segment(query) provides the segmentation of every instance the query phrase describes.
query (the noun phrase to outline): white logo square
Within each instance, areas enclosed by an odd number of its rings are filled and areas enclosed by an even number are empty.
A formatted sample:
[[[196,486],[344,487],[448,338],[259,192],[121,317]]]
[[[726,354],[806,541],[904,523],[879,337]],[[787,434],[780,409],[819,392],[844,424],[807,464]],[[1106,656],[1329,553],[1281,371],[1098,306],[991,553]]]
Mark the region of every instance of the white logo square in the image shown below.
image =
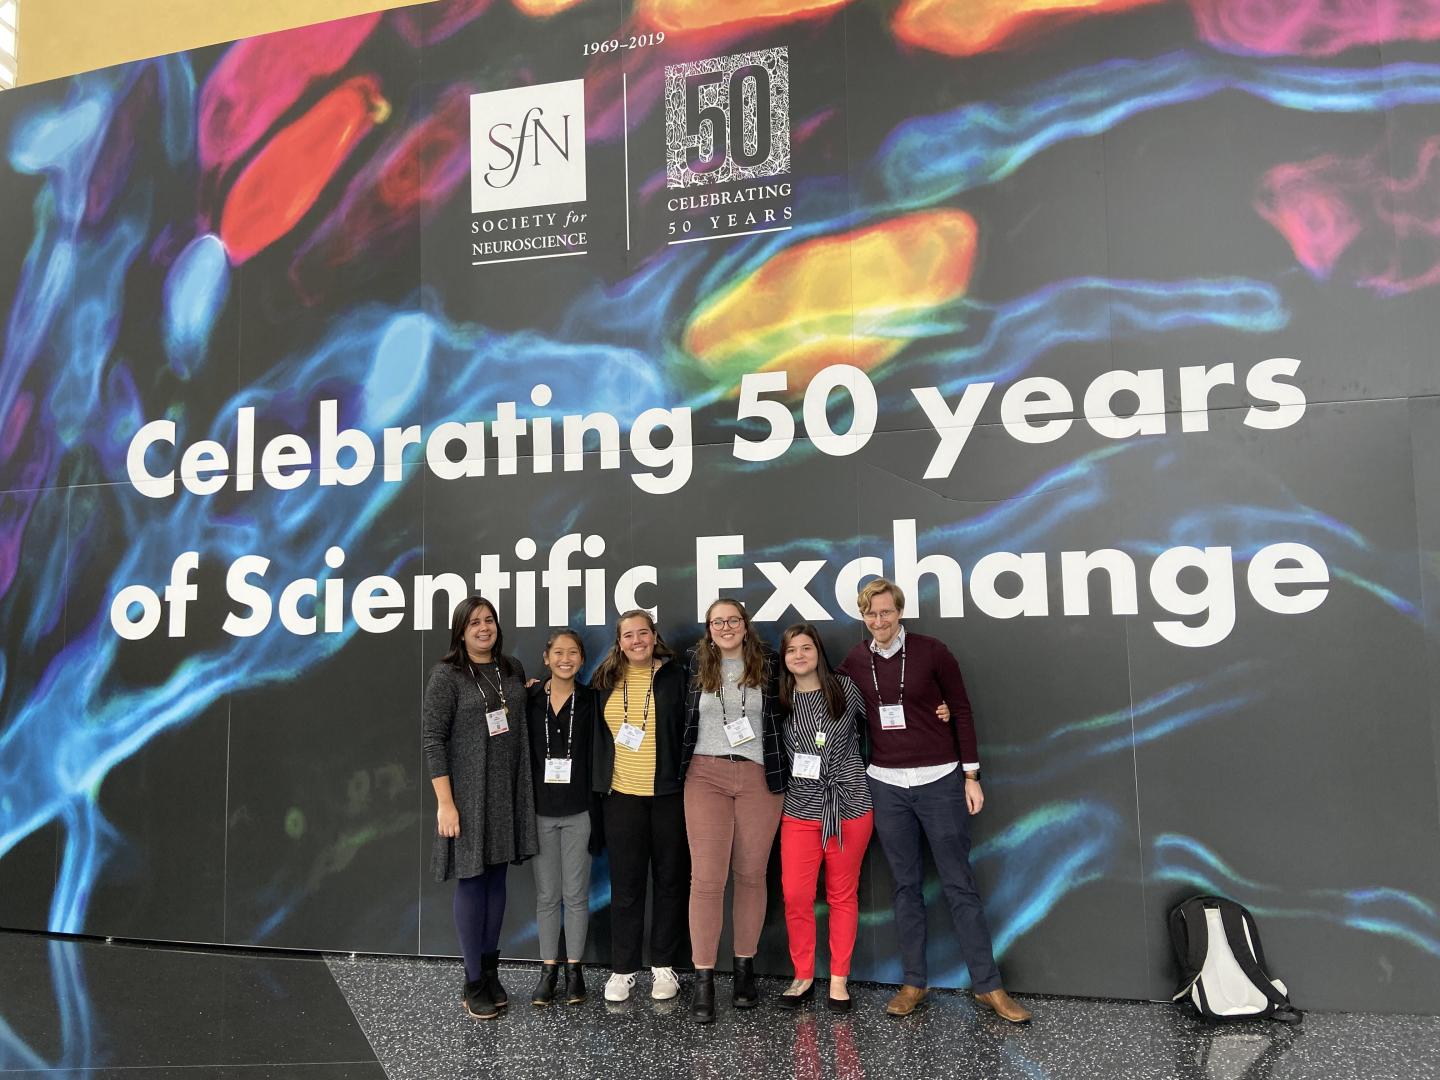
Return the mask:
[[[479,213],[583,201],[586,197],[584,81],[580,79],[471,95],[472,212]]]

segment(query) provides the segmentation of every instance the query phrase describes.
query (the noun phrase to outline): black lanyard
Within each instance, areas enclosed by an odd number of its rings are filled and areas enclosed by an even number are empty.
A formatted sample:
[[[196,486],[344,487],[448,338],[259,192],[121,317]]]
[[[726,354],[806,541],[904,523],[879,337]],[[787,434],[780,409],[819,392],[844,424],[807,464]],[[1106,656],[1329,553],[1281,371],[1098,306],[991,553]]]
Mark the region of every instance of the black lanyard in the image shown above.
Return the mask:
[[[903,706],[905,683],[906,648],[902,641],[900,652],[900,676],[899,699],[896,704]],[[877,703],[883,708],[884,704],[881,697],[875,660],[876,651],[872,647],[871,652],[872,679],[874,683]]]
[[[467,659],[467,663],[478,690],[481,694],[483,701],[488,711],[490,699],[476,672],[474,663]],[[497,675],[494,680],[493,686],[501,709],[508,715],[508,706],[505,701],[503,693],[503,684]],[[491,684],[491,676],[487,671],[485,679],[486,684]]]
[[[827,756],[827,750],[840,735],[843,729],[840,719],[833,716],[829,708],[828,700],[822,688],[814,691],[795,691],[796,695],[813,693],[820,694],[820,706],[814,710],[815,731],[811,732],[802,731],[803,725],[799,722],[801,714],[799,710],[792,706],[788,727],[790,738],[793,743],[793,753],[808,753],[813,746],[816,755],[824,760]],[[835,725],[834,735],[827,730],[827,719]],[[806,740],[802,745],[802,735]]]
[[[723,677],[722,673],[722,688],[716,691],[716,695],[719,702],[722,714],[722,728],[728,721],[724,692]],[[748,687],[742,683],[739,685],[740,697],[740,711],[737,719],[744,719]],[[742,669],[741,679],[743,679],[744,674]]]
[[[650,681],[642,707],[642,715],[640,728],[643,732],[648,729],[648,711],[654,687],[654,676],[656,669],[655,661],[652,656],[650,671]],[[629,725],[628,674],[629,667],[627,663],[625,676],[622,680],[622,691],[623,723]]]
[[[544,688],[546,707],[545,740],[545,756],[546,760],[552,760],[550,740],[551,724],[552,719],[558,722],[559,716],[553,712],[548,681]],[[573,731],[575,694],[574,689],[562,710],[568,712],[568,725],[566,743],[567,752],[564,758],[568,760],[573,756]]]

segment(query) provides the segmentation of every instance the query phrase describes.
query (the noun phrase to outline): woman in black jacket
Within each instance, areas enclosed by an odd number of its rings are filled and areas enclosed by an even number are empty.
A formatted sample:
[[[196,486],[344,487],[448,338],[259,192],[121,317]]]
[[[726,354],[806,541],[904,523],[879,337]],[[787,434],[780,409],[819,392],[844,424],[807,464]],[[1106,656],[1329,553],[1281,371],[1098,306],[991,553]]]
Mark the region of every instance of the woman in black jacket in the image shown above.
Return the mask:
[[[738,1008],[754,1007],[759,1000],[753,967],[767,908],[766,872],[783,807],[786,782],[778,697],[777,654],[760,640],[742,603],[734,599],[718,599],[707,608],[703,636],[690,654],[686,722],[681,763],[687,832],[692,868],[688,918],[697,976],[691,1014],[698,1023],[715,1021],[714,974],[723,924],[726,887],[733,880],[731,911],[734,938],[733,1003]]]
[[[675,967],[688,961],[687,920],[689,869],[680,768],[684,721],[685,674],[646,611],[634,609],[619,616],[613,647],[594,673],[593,683],[599,696],[592,779],[595,790],[603,795],[604,830],[610,854],[612,973],[604,991],[608,1002],[628,1000],[642,959],[647,879],[653,880],[654,891],[650,946],[653,999],[673,999],[679,991]]]
[[[563,929],[566,951],[564,1001],[571,1005],[583,1002],[586,995],[581,966],[588,927],[591,868],[592,802],[591,757],[597,711],[595,690],[576,679],[585,662],[584,646],[576,630],[562,629],[551,632],[541,659],[550,677],[529,687],[528,715],[539,849],[534,864],[537,905],[537,925],[542,968],[531,1002],[539,1007],[551,1004],[556,994],[563,904]]]

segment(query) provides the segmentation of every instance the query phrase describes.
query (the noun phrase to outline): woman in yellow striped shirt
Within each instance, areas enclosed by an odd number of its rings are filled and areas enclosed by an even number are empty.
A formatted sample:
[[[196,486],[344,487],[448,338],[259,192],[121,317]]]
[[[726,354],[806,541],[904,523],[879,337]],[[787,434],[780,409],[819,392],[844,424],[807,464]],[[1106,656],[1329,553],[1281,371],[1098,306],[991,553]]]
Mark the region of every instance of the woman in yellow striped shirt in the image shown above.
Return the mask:
[[[607,1001],[618,1002],[628,999],[642,961],[647,882],[654,888],[649,946],[653,997],[663,1001],[679,993],[675,967],[688,961],[687,925],[690,869],[680,768],[684,723],[686,676],[647,612],[635,609],[619,617],[613,646],[591,680],[599,695],[592,776],[596,790],[603,794],[604,826],[611,871],[611,928],[613,973],[604,988]]]

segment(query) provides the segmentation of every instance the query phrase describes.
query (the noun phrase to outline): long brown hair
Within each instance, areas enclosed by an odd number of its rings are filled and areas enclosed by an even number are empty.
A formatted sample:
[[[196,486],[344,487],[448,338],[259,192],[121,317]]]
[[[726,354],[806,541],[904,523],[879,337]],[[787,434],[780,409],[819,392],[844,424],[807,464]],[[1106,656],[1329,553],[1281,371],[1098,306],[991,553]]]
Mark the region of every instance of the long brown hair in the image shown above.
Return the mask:
[[[654,657],[662,660],[672,658],[675,653],[663,640],[653,617],[644,609],[633,609],[620,614],[615,623],[614,641],[608,653],[597,667],[592,677],[591,685],[601,692],[611,690],[619,682],[628,663],[620,644],[621,627],[626,620],[638,617],[645,620],[655,635]]]
[[[764,646],[755,632],[748,611],[739,600],[721,598],[712,602],[705,613],[703,637],[696,645],[698,661],[698,681],[701,690],[708,693],[719,693],[724,685],[720,651],[713,639],[709,625],[712,614],[719,605],[730,605],[739,612],[745,632],[742,644],[742,671],[738,685],[758,688],[763,687],[765,680]]]
[[[802,622],[790,626],[783,632],[780,642],[780,654],[781,666],[779,686],[779,699],[784,713],[791,713],[795,687],[795,676],[784,663],[784,656],[789,643],[798,636],[806,636],[815,644],[817,655],[817,673],[830,715],[837,720],[843,717],[848,707],[843,689],[838,678],[831,668],[823,643],[813,624]]]
[[[503,653],[503,627],[497,610],[492,602],[483,596],[473,595],[457,604],[452,617],[450,647],[448,652],[442,657],[442,661],[461,671],[467,670],[468,657],[464,637],[469,622],[476,609],[485,607],[494,619],[496,627],[496,639],[491,654],[501,678],[511,677],[515,673],[512,660]]]

